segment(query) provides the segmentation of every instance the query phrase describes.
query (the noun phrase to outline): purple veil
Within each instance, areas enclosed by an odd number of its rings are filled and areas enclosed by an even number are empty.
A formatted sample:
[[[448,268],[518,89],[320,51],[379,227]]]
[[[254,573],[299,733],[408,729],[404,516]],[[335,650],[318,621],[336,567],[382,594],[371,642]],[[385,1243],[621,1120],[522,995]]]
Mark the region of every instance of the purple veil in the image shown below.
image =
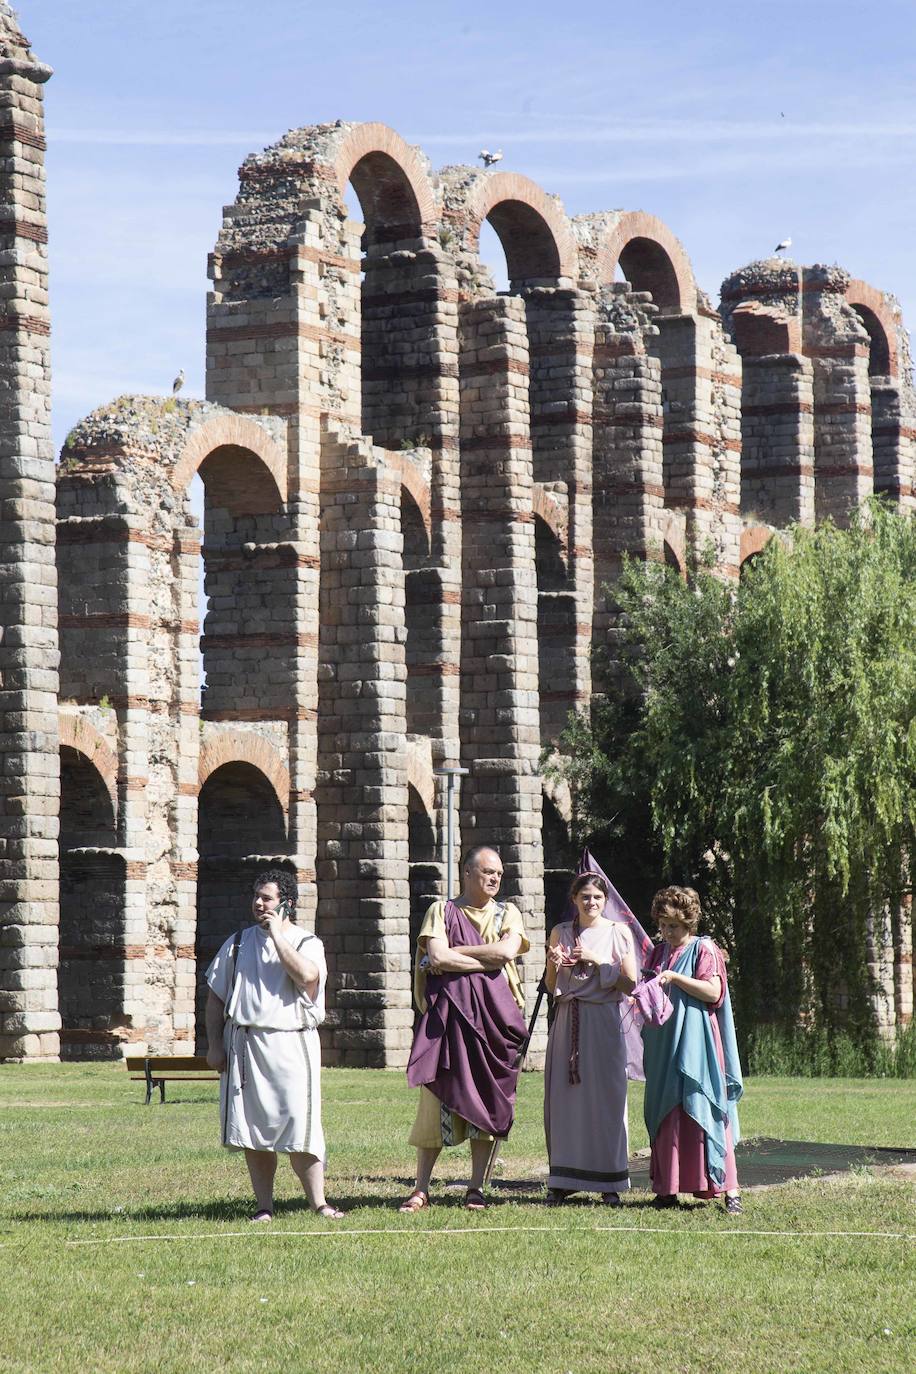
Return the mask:
[[[638,975],[653,949],[653,942],[588,849],[584,847],[576,874],[591,873],[603,879],[607,885],[609,893],[603,914],[606,919],[623,923],[627,926],[634,940]],[[629,1003],[625,1003],[621,1010],[621,1027],[626,1042],[627,1074],[630,1079],[644,1081],[642,1038],[640,1028]],[[561,918],[563,922],[570,922],[576,917],[576,909],[571,897],[567,902]]]

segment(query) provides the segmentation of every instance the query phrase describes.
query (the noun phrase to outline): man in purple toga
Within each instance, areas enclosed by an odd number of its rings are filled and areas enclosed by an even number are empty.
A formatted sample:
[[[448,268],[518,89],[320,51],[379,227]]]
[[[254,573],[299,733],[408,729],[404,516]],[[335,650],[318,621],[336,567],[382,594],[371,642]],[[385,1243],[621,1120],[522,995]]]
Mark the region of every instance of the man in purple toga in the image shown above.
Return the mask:
[[[462,865],[462,892],[456,900],[431,904],[419,933],[414,985],[416,1002],[423,1015],[417,1029],[407,1071],[410,1085],[420,1087],[420,1100],[409,1142],[417,1148],[416,1186],[399,1211],[413,1214],[430,1206],[429,1179],[442,1148],[470,1140],[472,1171],[464,1206],[479,1211],[486,1205],[482,1191],[486,1166],[494,1137],[506,1137],[512,1125],[520,1050],[526,1031],[522,1013],[524,997],[515,959],[530,948],[520,911],[512,903],[497,901],[503,870],[498,854],[487,846],[471,848]]]

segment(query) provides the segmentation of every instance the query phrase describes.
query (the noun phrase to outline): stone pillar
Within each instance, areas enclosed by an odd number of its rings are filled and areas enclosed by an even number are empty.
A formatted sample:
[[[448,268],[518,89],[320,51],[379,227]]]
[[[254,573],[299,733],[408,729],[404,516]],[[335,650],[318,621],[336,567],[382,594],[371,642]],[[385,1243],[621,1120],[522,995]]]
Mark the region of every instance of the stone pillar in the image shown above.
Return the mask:
[[[716,556],[716,568],[726,575],[738,575],[740,460],[740,363],[734,348],[725,340],[718,315],[703,307],[695,314],[660,316],[657,351],[663,367],[661,375],[665,413],[664,436],[664,482],[666,507],[685,513],[687,543],[699,554],[711,543]]]
[[[916,491],[914,487],[914,452],[916,437],[913,412],[907,403],[909,399],[908,388],[891,379],[877,377],[871,379],[872,436],[875,494],[887,496],[901,511],[913,511],[916,507]]]
[[[58,822],[59,804],[57,591],[54,540],[55,469],[50,432],[50,377],[42,86],[51,74],[31,53],[8,4],[0,3],[0,397],[0,539],[4,549],[0,578],[0,749],[2,760],[0,795],[0,1058],[57,1058],[59,1054],[57,977],[59,907]]]
[[[412,1037],[409,912],[404,601],[400,523],[400,481],[384,465],[384,454],[364,440],[344,442],[327,436],[322,487],[318,813],[318,933],[325,943],[330,973],[328,1061],[349,1066],[395,1067],[406,1063]]]
[[[810,360],[795,353],[754,356],[742,351],[743,371],[741,509],[746,519],[785,527],[793,522],[814,524],[814,471],[813,370]]]
[[[639,300],[625,287],[615,285],[602,290],[595,332],[594,355],[594,438],[593,442],[594,600],[593,634],[596,645],[607,648],[616,613],[605,589],[619,576],[623,554],[639,559],[662,559],[666,522],[664,501],[662,437],[663,431],[662,392],[659,361],[647,353],[646,340],[655,328],[644,298]]]
[[[525,292],[531,362],[530,395],[533,474],[546,524],[553,513],[557,551],[566,567],[539,569],[538,588],[539,698],[542,743],[557,739],[570,712],[585,707],[589,701],[593,571],[591,504],[592,398],[592,360],[594,333],[594,294],[540,286]]]
[[[803,270],[804,350],[813,361],[815,475],[815,509],[817,520],[831,518],[839,525],[847,524],[850,514],[873,492],[874,480],[871,427],[871,399],[868,370],[870,348],[867,330],[843,296],[850,277],[841,268],[816,266]]]
[[[541,840],[541,783],[538,773],[540,743],[538,713],[537,602],[532,509],[532,469],[528,395],[529,363],[524,302],[516,297],[503,297],[461,305],[461,448],[463,631],[461,693],[462,763],[471,771],[461,790],[463,844],[490,843],[499,849],[505,870],[503,892],[519,904],[532,936],[532,952],[527,961],[529,991],[534,987],[543,965],[543,854]]]

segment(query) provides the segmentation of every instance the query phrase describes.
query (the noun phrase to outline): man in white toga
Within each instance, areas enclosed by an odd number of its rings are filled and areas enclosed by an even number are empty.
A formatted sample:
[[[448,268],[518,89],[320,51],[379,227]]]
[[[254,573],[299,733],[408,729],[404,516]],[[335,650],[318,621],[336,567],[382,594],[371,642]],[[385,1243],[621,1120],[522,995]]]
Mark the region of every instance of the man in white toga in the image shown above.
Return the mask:
[[[279,1152],[287,1154],[314,1213],[336,1219],[344,1214],[327,1203],[324,1190],[325,1141],[321,1122],[319,1025],[324,1021],[326,965],[322,942],[313,934],[300,930],[294,921],[297,890],[294,875],[281,869],[268,869],[255,879],[252,909],[254,924],[226,940],[207,970],[208,996],[206,1014],[209,1064],[221,1073],[220,1104],[223,1146],[244,1150],[256,1201],[255,1222],[269,1222],[273,1216],[273,1188]]]

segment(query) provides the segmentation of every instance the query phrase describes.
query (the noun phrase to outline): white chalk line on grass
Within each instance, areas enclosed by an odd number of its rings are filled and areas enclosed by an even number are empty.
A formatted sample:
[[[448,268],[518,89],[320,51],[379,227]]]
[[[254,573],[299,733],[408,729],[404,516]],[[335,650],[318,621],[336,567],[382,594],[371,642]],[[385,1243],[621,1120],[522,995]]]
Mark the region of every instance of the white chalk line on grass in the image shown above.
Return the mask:
[[[550,1233],[553,1237],[619,1233],[667,1235],[680,1238],[715,1238],[762,1237],[807,1240],[818,1238],[856,1238],[915,1241],[916,1235],[905,1233],[859,1231],[796,1231],[733,1229],[710,1231],[676,1231],[669,1228],[640,1226],[598,1226],[568,1231],[549,1226],[474,1226],[416,1230],[385,1228],[367,1228],[327,1231],[290,1231],[255,1229],[236,1232],[203,1233],[197,1235],[157,1234],[66,1240],[68,1246],[94,1246],[128,1243],[222,1240],[243,1238],[259,1240],[297,1238],[320,1239],[338,1239],[369,1236],[421,1237],[432,1238],[488,1234],[535,1233]]]

